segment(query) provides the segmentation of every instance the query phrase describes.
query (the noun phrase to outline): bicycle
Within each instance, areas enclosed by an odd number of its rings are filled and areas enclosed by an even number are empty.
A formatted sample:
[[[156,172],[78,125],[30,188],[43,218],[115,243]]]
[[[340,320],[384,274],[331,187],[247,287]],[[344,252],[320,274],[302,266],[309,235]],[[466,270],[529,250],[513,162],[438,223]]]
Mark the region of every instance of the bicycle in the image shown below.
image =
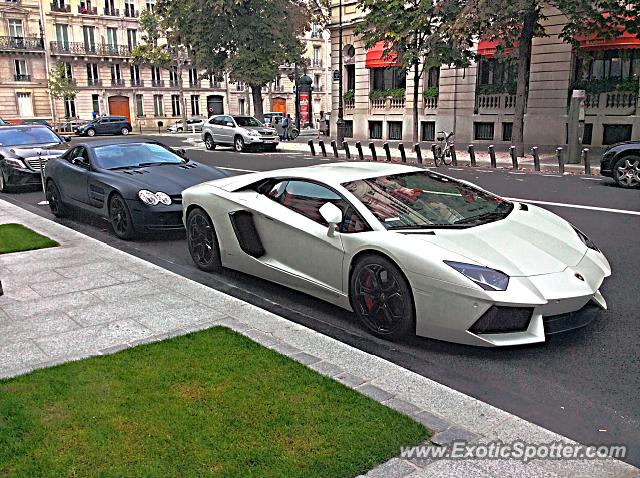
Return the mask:
[[[454,133],[453,132],[447,133],[445,131],[437,132],[436,140],[439,142],[435,146],[433,151],[434,157],[434,162],[436,167],[440,167],[443,164],[447,166],[451,165],[452,161],[451,146],[452,148],[453,142],[449,140],[453,139]]]

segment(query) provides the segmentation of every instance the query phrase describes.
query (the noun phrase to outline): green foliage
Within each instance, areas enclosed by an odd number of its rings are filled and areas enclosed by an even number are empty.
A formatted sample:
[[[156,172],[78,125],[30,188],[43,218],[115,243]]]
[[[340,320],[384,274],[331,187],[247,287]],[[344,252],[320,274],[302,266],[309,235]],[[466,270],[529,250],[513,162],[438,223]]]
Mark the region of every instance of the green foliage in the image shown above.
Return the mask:
[[[66,65],[62,62],[58,62],[52,70],[51,70],[48,81],[49,90],[52,97],[56,99],[60,99],[75,98],[78,88],[72,79],[66,76]]]
[[[148,10],[144,9],[140,15],[139,21],[142,27],[141,39],[145,42],[139,44],[133,48],[131,54],[133,61],[138,62],[147,62],[160,67],[166,68],[171,65],[175,51],[172,52],[169,48],[169,44],[176,41],[175,35],[167,32],[163,26],[162,19],[159,15]],[[159,40],[166,38],[164,44]]]
[[[388,95],[387,96],[387,92],[386,88],[381,90],[374,90],[370,91],[369,96],[370,100],[377,100],[386,99]]]
[[[510,82],[506,83],[488,84],[479,85],[477,86],[476,93],[480,95],[507,94],[514,95],[516,94],[517,82]]]
[[[57,242],[34,231],[20,224],[4,224],[0,226],[0,254],[33,250],[59,246]]]
[[[384,89],[374,90],[370,91],[369,96],[370,100],[377,100],[384,99],[388,98],[401,99],[405,98],[406,94],[405,88],[396,88],[394,89]]]
[[[343,98],[344,101],[350,101],[354,100],[355,96],[355,91],[353,90],[349,90],[344,93]]]
[[[584,90],[589,94],[595,95],[601,93],[617,91],[626,92],[638,92],[639,86],[638,77],[634,78],[628,78],[623,80],[614,78],[604,79],[583,79],[573,82],[570,87],[571,89]]]
[[[423,94],[424,98],[430,98],[437,97],[439,94],[439,87],[437,86],[432,86],[424,89]]]
[[[387,92],[388,96],[395,99],[401,99],[405,98],[406,93],[406,89],[404,88],[397,88],[393,89],[388,89]]]

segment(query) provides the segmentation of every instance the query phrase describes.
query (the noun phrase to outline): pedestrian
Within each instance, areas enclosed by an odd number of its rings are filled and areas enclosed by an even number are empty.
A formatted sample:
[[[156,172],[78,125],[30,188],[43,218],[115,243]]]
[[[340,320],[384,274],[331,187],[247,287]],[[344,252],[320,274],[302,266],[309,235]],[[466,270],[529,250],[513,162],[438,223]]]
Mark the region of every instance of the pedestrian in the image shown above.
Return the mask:
[[[284,141],[288,141],[289,139],[289,131],[290,117],[287,113],[287,115],[283,117],[282,124],[282,140]]]
[[[92,117],[94,121],[97,117],[97,113],[95,110],[92,113]]]

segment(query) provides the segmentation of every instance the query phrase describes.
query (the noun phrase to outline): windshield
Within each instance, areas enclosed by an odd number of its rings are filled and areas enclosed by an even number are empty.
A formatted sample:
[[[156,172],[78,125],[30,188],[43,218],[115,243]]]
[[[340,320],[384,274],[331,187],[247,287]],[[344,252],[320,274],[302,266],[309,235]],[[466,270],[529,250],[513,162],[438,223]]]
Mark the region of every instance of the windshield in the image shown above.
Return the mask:
[[[117,169],[168,164],[177,164],[184,163],[185,160],[161,145],[153,143],[121,143],[119,144],[108,145],[95,147],[94,151],[97,167],[105,169]]]
[[[428,171],[419,171],[410,173],[359,180],[346,183],[342,185],[359,199],[387,229],[401,229],[468,226],[480,224],[503,218],[513,209],[512,204],[496,196]]]
[[[238,126],[245,127],[258,127],[263,126],[262,123],[255,118],[251,117],[237,116],[233,117]]]
[[[62,143],[62,139],[46,126],[35,126],[33,127],[11,128],[4,127],[0,129],[0,146],[10,146],[25,145],[46,144],[54,143],[58,144]]]

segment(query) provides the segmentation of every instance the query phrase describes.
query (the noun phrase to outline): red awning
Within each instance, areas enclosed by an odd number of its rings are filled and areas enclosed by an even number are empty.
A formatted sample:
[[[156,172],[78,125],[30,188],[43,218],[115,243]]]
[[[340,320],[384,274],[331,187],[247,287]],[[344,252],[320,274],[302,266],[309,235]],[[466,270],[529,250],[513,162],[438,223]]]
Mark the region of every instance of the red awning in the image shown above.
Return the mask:
[[[391,53],[385,57],[384,55],[385,47],[385,43],[381,41],[375,44],[372,48],[368,50],[366,54],[365,67],[368,68],[386,68],[388,67],[401,66],[397,60],[397,54]]]
[[[634,34],[626,32],[615,38],[607,39],[599,38],[594,35],[588,38],[577,38],[580,43],[580,48],[587,50],[597,50],[620,49],[640,49],[640,39]]]
[[[496,54],[499,46],[504,46],[504,40],[497,40],[493,41],[489,40],[480,40],[477,47],[477,54],[485,57],[486,58],[493,58]],[[509,48],[505,48],[503,52],[508,53],[513,49]],[[514,48],[518,46],[517,41],[514,45]]]

